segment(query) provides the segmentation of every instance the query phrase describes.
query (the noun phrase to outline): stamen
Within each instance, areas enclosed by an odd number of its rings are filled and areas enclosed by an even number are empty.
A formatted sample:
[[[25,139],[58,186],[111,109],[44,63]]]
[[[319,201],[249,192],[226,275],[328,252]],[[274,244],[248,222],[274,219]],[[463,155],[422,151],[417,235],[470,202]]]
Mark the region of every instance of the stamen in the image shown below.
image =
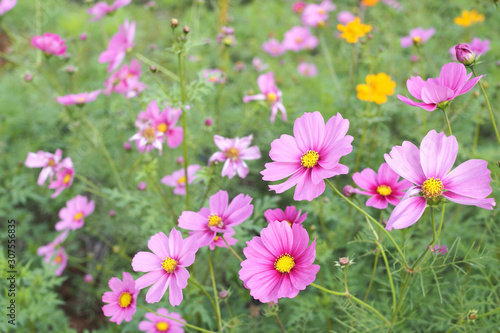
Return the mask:
[[[162,264],[162,268],[168,273],[173,273],[177,267],[178,261],[169,257],[167,257],[163,262]]]
[[[217,227],[222,228],[223,224],[223,222],[221,218],[216,214],[212,214],[214,215],[210,215],[208,219],[208,226],[211,227]]]
[[[287,253],[280,255],[276,260],[274,266],[277,271],[281,273],[290,273],[291,269],[295,266],[294,258],[288,254]]]
[[[421,192],[425,198],[430,199],[441,196],[442,193],[444,188],[443,185],[442,180],[441,182],[439,178],[430,177],[432,178],[428,178],[422,185],[422,189]]]
[[[130,293],[128,292],[123,292],[119,297],[119,306],[122,308],[126,308],[130,305],[132,301],[132,297]]]
[[[381,185],[377,187],[377,193],[383,196],[389,196],[392,192],[392,190],[390,186],[385,185]]]
[[[317,163],[319,159],[319,155],[316,151],[312,150],[310,150],[306,152],[308,153],[303,154],[301,158],[301,165],[304,167],[308,168],[312,168],[317,165]]]

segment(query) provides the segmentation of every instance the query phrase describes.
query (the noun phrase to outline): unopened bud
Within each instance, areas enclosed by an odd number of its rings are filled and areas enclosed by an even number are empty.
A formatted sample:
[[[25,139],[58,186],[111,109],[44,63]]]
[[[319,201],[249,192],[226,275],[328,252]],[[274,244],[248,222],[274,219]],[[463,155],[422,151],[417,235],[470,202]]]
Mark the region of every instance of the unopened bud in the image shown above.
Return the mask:
[[[116,253],[120,252],[120,246],[118,245],[114,245],[112,248],[113,252]]]
[[[342,264],[340,265],[345,266],[349,264],[349,259],[346,257],[342,257],[340,258],[339,259],[339,264]]]
[[[146,190],[147,187],[147,183],[145,182],[140,182],[137,186],[138,189],[142,191]]]
[[[116,216],[116,212],[114,210],[110,210],[109,212],[109,216],[112,217]]]
[[[343,188],[343,192],[344,196],[349,197],[354,194],[355,194],[355,190],[353,186],[349,185],[347,185]]]
[[[157,70],[156,66],[150,66],[150,70],[152,73],[156,73],[157,71]]]
[[[367,39],[371,40],[372,38],[373,40],[373,35],[371,34],[367,34]]]
[[[224,299],[228,296],[228,292],[227,290],[223,290],[219,292],[219,298]]]
[[[180,157],[177,157],[176,162],[178,164],[183,164],[184,162],[184,160],[182,156],[178,156]]]
[[[174,18],[172,18],[171,21],[171,26],[172,28],[176,28],[177,27],[179,22],[178,23],[178,19]]]
[[[205,121],[205,125],[207,126],[211,126],[213,122],[211,118],[206,118]]]
[[[474,91],[473,96],[474,97],[476,98],[479,97],[480,94],[479,91]]]
[[[80,40],[85,41],[87,38],[87,34],[85,33],[83,33],[79,36]]]
[[[184,26],[183,28],[183,32],[186,34],[188,34],[190,32],[190,28],[188,26]]]
[[[472,321],[476,319],[477,317],[477,310],[469,310],[468,315],[468,319]]]
[[[126,141],[123,145],[123,148],[126,150],[130,150],[131,148],[131,143],[127,141],[127,143]]]
[[[466,66],[468,66],[474,64],[476,60],[476,57],[474,53],[471,49],[467,44],[459,44],[455,46],[455,48],[456,56],[457,60]]]
[[[31,82],[33,79],[33,75],[30,73],[26,73],[24,76],[24,80],[27,82]]]

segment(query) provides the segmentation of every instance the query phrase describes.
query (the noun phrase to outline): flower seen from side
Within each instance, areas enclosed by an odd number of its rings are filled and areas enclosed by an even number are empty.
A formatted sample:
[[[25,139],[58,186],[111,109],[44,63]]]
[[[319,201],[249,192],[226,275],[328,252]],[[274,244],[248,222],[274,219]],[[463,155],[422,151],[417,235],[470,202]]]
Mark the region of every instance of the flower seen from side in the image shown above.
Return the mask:
[[[294,224],[302,224],[305,220],[307,216],[307,213],[301,214],[302,213],[301,209],[297,210],[297,208],[293,206],[287,206],[284,212],[281,208],[269,209],[264,212],[264,215],[268,223],[276,221],[283,222],[287,222],[291,226]]]
[[[75,172],[71,158],[67,157],[61,161],[56,170],[55,175],[55,179],[51,181],[48,187],[50,189],[55,189],[55,192],[51,195],[51,199],[57,197],[64,189],[69,188],[72,184],[74,177]]]
[[[314,77],[318,75],[318,70],[315,64],[312,63],[300,62],[297,69],[298,73],[304,76],[309,77]]]
[[[97,21],[101,19],[106,15],[110,14],[115,11],[119,8],[123,7],[131,3],[132,0],[115,0],[115,2],[111,6],[109,5],[105,2],[100,2],[96,3],[92,8],[87,9],[87,13],[93,16],[89,21]]]
[[[144,83],[140,81],[141,69],[142,64],[134,58],[129,65],[125,64],[118,70],[111,75],[104,83],[105,87],[104,94],[109,95],[113,92],[123,94],[126,98],[130,98],[138,96],[146,87]]]
[[[311,50],[317,47],[319,43],[318,38],[312,35],[309,28],[300,26],[294,26],[284,34],[283,46],[286,50],[290,50],[296,52],[303,50]]]
[[[418,46],[425,43],[433,36],[435,32],[435,28],[424,29],[420,27],[410,30],[409,36],[401,37],[400,42],[402,48],[406,48],[410,47],[414,45]]]
[[[31,39],[31,43],[35,48],[39,49],[45,53],[45,54],[50,55],[63,56],[66,52],[67,46],[64,39],[62,39],[59,35],[52,33],[45,33],[41,36],[35,36]]]
[[[77,94],[73,94],[62,96],[57,97],[56,99],[60,104],[65,105],[75,105],[73,104],[81,105],[94,101],[98,96],[101,92],[101,90],[97,90],[90,92],[86,92]]]

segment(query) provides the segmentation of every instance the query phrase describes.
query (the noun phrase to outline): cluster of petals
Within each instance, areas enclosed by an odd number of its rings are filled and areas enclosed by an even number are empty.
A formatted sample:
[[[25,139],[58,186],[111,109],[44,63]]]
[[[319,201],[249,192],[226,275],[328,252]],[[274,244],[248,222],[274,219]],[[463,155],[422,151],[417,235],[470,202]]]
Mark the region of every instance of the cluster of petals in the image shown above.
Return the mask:
[[[293,298],[315,280],[318,271],[321,266],[313,264],[315,257],[315,240],[309,246],[309,235],[301,224],[290,224],[274,221],[261,231],[260,236],[256,236],[251,240],[246,242],[247,246],[243,251],[246,258],[241,264],[241,269],[239,273],[240,278],[244,283],[245,288],[249,289],[251,296],[263,303],[272,302],[277,303],[279,298]]]
[[[437,107],[441,108],[440,103],[446,103],[453,100],[457,96],[464,94],[471,90],[484,75],[476,77],[471,79],[472,73],[467,74],[467,71],[464,65],[459,63],[448,63],[442,67],[439,77],[435,78],[430,78],[425,81],[420,76],[412,77],[407,81],[407,86],[408,90],[413,97],[424,102],[415,102],[407,97],[400,95],[397,96],[401,101],[411,106],[417,106],[427,111],[434,111]]]
[[[390,76],[384,73],[379,73],[375,75],[366,75],[366,84],[361,84],[357,85],[356,89],[357,93],[357,97],[361,100],[365,101],[374,102],[380,105],[387,102],[387,96],[393,95],[396,84],[391,78]]]
[[[157,314],[150,312],[146,313],[145,316],[146,320],[140,322],[138,328],[141,331],[148,333],[183,333],[184,331],[183,326],[185,321],[180,314],[173,312],[168,312],[166,308],[160,308],[156,310]],[[170,319],[165,317],[169,317],[175,319],[175,320]]]
[[[105,2],[100,2],[96,3],[92,8],[87,9],[87,13],[93,16],[90,20],[91,21],[97,21],[103,18],[104,16],[109,14],[115,11],[119,8],[123,7],[131,3],[132,0],[115,0],[113,4],[111,6]]]
[[[57,97],[56,99],[60,104],[65,105],[75,105],[73,104],[81,105],[94,101],[98,96],[101,92],[101,90],[96,90],[96,91],[80,93],[78,94],[73,94],[62,96]]]
[[[466,46],[474,53],[475,57],[481,56],[485,54],[491,49],[490,45],[490,41],[486,38],[483,42],[481,39],[477,38],[473,38],[471,42],[469,43],[462,43],[464,44],[461,44]],[[452,60],[457,61],[455,45],[449,49],[449,53]]]
[[[208,245],[214,241],[218,234],[229,235],[233,235],[234,227],[244,222],[253,213],[253,205],[250,204],[252,200],[250,196],[242,194],[237,195],[228,205],[229,199],[227,191],[221,190],[210,197],[209,204],[209,208],[204,207],[198,212],[188,211],[184,211],[179,218],[178,225],[181,228],[192,231],[190,234],[198,239],[198,244],[200,248]]]
[[[364,37],[367,33],[371,31],[372,26],[365,24],[361,23],[360,19],[358,17],[344,25],[340,24],[337,25],[337,29],[341,32],[340,37],[345,39],[349,43],[357,43],[360,37]]]
[[[471,11],[464,10],[461,12],[461,16],[454,18],[454,23],[458,25],[463,27],[467,27],[476,23],[480,23],[484,22],[485,18],[484,14],[479,14],[476,9],[472,9]]]
[[[66,207],[62,208],[59,212],[59,218],[62,220],[55,224],[55,228],[57,231],[66,230],[74,230],[82,228],[84,224],[84,219],[94,211],[95,207],[93,200],[89,201],[88,198],[80,195],[77,195],[76,197],[66,202]]]
[[[53,189],[56,191],[51,195],[51,199],[57,197],[64,189],[69,188],[72,184],[74,177],[74,173],[75,173],[73,164],[71,158],[67,157],[60,162],[57,167],[55,171],[55,179],[52,180],[48,187],[49,189]]]
[[[248,95],[243,97],[243,102],[246,103],[256,100],[263,100],[268,102],[271,108],[271,113],[270,122],[274,123],[276,116],[279,110],[281,112],[282,120],[285,121],[287,120],[286,110],[283,104],[282,99],[282,92],[276,85],[273,71],[268,73],[262,74],[257,78],[257,83],[261,92],[260,94],[252,95]]]
[[[265,164],[265,169],[261,172],[264,181],[277,181],[289,177],[285,182],[278,185],[269,185],[271,190],[281,193],[296,185],[294,200],[306,200],[310,201],[322,194],[325,189],[325,179],[338,175],[348,173],[348,167],[339,163],[340,158],[352,152],[352,136],[346,134],[349,128],[349,121],[343,118],[339,113],[329,119],[325,125],[323,117],[320,112],[316,111],[312,113],[306,113],[295,121],[293,129],[294,136],[285,134],[271,143],[271,149],[269,154],[273,162]]]
[[[298,73],[304,76],[309,77],[314,77],[318,75],[318,70],[315,64],[313,63],[300,62],[297,69]]]
[[[137,301],[137,297],[140,291],[137,287],[130,273],[124,271],[122,280],[116,277],[112,277],[108,283],[111,291],[105,292],[102,297],[102,302],[107,304],[102,307],[102,310],[105,316],[110,317],[110,321],[120,325],[123,320],[130,322],[136,311]]]
[[[14,8],[17,2],[17,0],[0,0],[0,16],[4,15],[7,12]]]
[[[328,19],[328,13],[335,10],[336,6],[329,0],[325,0],[319,4],[308,4],[304,9],[301,16],[302,23],[306,26],[317,27],[322,27]]]
[[[31,40],[31,44],[36,48],[39,49],[45,53],[49,55],[63,56],[66,52],[67,46],[64,39],[62,39],[59,35],[52,33],[45,33],[41,36],[35,35]]]
[[[111,75],[105,82],[105,87],[104,94],[109,95],[113,92],[125,95],[127,99],[138,96],[146,87],[146,85],[140,81],[141,69],[141,63],[134,58],[129,65],[125,64],[118,70]]]
[[[302,211],[293,206],[287,206],[284,212],[281,208],[269,209],[264,212],[264,215],[268,223],[276,221],[283,222],[287,222],[291,226],[294,224],[302,224],[305,220],[307,216],[307,213],[302,214]]]
[[[224,162],[221,175],[232,179],[237,173],[240,178],[244,178],[248,175],[249,169],[245,161],[246,160],[250,160],[259,159],[261,156],[258,146],[250,146],[253,139],[253,134],[241,138],[237,137],[232,139],[223,137],[218,135],[214,135],[214,141],[216,145],[221,151],[213,153],[209,160],[209,164],[215,161]]]
[[[420,27],[410,30],[409,36],[402,37],[400,40],[401,47],[403,48],[407,48],[412,46],[413,45],[418,45],[422,44],[426,42],[433,36],[435,32],[435,28],[424,29]]]
[[[162,183],[170,187],[174,187],[173,193],[177,195],[186,195],[186,179],[185,172],[184,168],[172,172],[174,173],[166,176],[161,179],[161,183]],[[201,169],[201,165],[189,165],[187,168],[187,173],[188,175],[187,180],[188,184],[201,180],[194,174]]]
[[[135,22],[131,22],[131,23],[127,20],[125,20],[124,24],[119,26],[119,32],[112,37],[110,41],[106,50],[100,54],[98,59],[99,63],[109,63],[108,72],[111,72],[117,68],[122,62],[125,57],[126,53],[135,45],[134,42],[135,30],[136,26]]]
[[[318,38],[312,35],[308,27],[294,26],[284,34],[284,37],[282,45],[285,50],[290,50],[296,52],[303,50],[311,50],[317,47],[319,43]]]
[[[153,235],[148,242],[148,248],[153,252],[138,252],[134,257],[132,261],[132,267],[135,272],[149,272],[136,280],[135,284],[137,289],[141,289],[151,286],[146,295],[146,302],[151,303],[155,303],[160,301],[169,288],[169,301],[172,306],[177,306],[182,302],[183,296],[182,291],[187,285],[187,281],[190,275],[186,268],[192,264],[195,259],[195,255],[199,248],[196,237],[190,237],[183,239],[181,233],[173,227],[168,237],[162,232]]]
[[[433,204],[443,198],[459,204],[472,205],[491,210],[495,204],[494,198],[486,198],[492,191],[490,184],[491,178],[486,161],[477,159],[468,160],[451,170],[456,159],[458,151],[458,143],[454,136],[447,137],[444,133],[438,133],[432,129],[423,139],[419,148],[406,140],[401,146],[394,146],[390,153],[385,155],[385,159],[390,168],[403,178],[410,181],[415,185],[408,190],[405,196],[393,211],[386,226],[387,230],[407,228],[416,222],[422,216],[427,204]]]
[[[263,43],[262,46],[262,50],[267,53],[274,57],[277,57],[281,55],[286,52],[286,50],[283,46],[277,39],[273,38],[272,38],[268,41]]]
[[[378,173],[371,169],[367,168],[360,172],[355,173],[353,176],[353,180],[362,190],[356,190],[353,192],[363,195],[370,196],[371,198],[367,200],[366,205],[379,209],[386,209],[389,203],[395,206],[399,203],[401,198],[405,195],[405,191],[413,186],[410,181],[404,179],[399,182],[399,175],[392,170],[387,163],[382,163],[378,169]]]
[[[202,72],[202,76],[205,81],[208,82],[215,84],[224,84],[226,81],[226,75],[224,71],[220,69],[204,69]]]
[[[66,239],[69,233],[69,230],[65,230],[57,235],[54,240],[46,245],[42,246],[37,249],[37,255],[42,256],[44,256],[44,260],[48,263],[51,259],[55,259],[56,258],[52,258],[60,246]]]

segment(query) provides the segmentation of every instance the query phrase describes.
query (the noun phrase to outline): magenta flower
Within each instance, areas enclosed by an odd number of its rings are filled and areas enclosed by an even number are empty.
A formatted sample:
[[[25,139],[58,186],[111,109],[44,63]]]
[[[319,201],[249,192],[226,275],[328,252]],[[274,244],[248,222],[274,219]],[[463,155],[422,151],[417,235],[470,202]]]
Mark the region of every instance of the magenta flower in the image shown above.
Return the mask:
[[[235,235],[235,231],[233,230],[229,230],[223,234],[224,238],[223,240],[222,236],[216,235],[212,242],[208,244],[210,250],[214,250],[216,248],[214,247],[218,247],[229,248],[226,244],[226,242],[230,245],[230,246],[234,245],[239,241],[231,236]],[[194,234],[194,232],[190,232],[190,234]],[[225,242],[224,243],[225,238]]]
[[[336,9],[336,6],[329,0],[325,0],[320,4],[308,4],[302,13],[301,17],[302,23],[306,26],[319,27],[317,26],[323,27],[328,18],[328,13]]]
[[[170,286],[169,301],[172,306],[177,306],[182,302],[183,298],[182,290],[187,286],[187,281],[190,275],[186,268],[194,262],[196,253],[198,249],[196,237],[189,237],[184,240],[180,232],[173,228],[168,238],[162,231],[154,235],[148,240],[148,248],[154,253],[146,252],[138,252],[134,257],[132,261],[132,266],[134,271],[145,272],[149,272],[136,280],[136,288],[142,289],[152,285],[146,295],[146,302],[151,303],[159,302]]]
[[[314,77],[318,75],[318,70],[315,64],[312,63],[300,62],[297,69],[299,73],[300,74],[307,77]]]
[[[277,185],[269,185],[271,190],[281,193],[297,185],[294,195],[294,200],[306,200],[310,201],[323,193],[325,189],[325,184],[323,180],[338,175],[348,173],[348,167],[339,163],[339,159],[352,151],[352,136],[346,134],[349,128],[349,121],[343,118],[339,113],[331,118],[324,125],[324,119],[320,112],[316,111],[312,113],[306,113],[295,121],[293,130],[295,138],[285,134],[271,143],[271,149],[269,154],[273,162],[265,164],[265,169],[261,172],[264,181],[276,181],[289,177],[284,183]]]
[[[0,16],[1,16],[12,9],[16,4],[17,0],[0,0]]]
[[[277,57],[281,55],[286,52],[281,43],[277,40],[273,38],[272,38],[268,41],[263,43],[262,46],[262,50],[267,53],[274,57]]]
[[[61,56],[65,54],[67,47],[65,44],[65,40],[60,37],[59,35],[51,33],[44,33],[43,36],[35,36],[31,39],[31,43],[35,48],[39,49],[48,55],[52,55]]]
[[[311,50],[317,47],[319,43],[318,38],[312,35],[307,27],[296,26],[293,27],[284,34],[283,47],[287,50],[291,50],[297,52],[304,49]]]
[[[445,245],[439,246],[441,245],[436,244],[435,246],[431,248],[431,251],[434,253],[432,254],[443,255],[447,254],[448,250],[448,247]]]
[[[270,122],[274,123],[276,116],[279,110],[282,116],[282,120],[285,121],[287,120],[286,110],[282,102],[282,93],[280,89],[276,86],[273,72],[268,72],[268,73],[260,75],[257,80],[258,85],[260,90],[261,90],[261,94],[252,95],[248,95],[243,97],[243,102],[247,103],[254,100],[264,100],[268,102],[271,107],[271,113]]]
[[[66,230],[74,230],[82,228],[84,224],[84,218],[91,214],[95,208],[93,200],[89,201],[87,197],[77,195],[76,197],[66,202],[66,207],[62,208],[59,212],[59,218],[62,220],[55,224],[55,228],[57,231]]]
[[[435,28],[424,29],[419,27],[411,30],[409,36],[402,37],[400,40],[401,46],[403,48],[407,48],[412,46],[413,45],[420,45],[426,42],[433,36],[435,32]]]
[[[185,321],[180,314],[173,312],[169,313],[165,308],[159,308],[156,312],[162,316],[160,316],[150,312],[146,313],[144,318],[148,319],[140,322],[138,327],[140,331],[143,331],[147,333],[183,333],[185,329],[181,328],[185,325],[178,322],[179,321],[185,322]],[[176,321],[163,317],[164,316],[167,316],[177,320]]]
[[[251,240],[247,242],[247,246],[243,251],[246,258],[241,264],[242,268],[239,272],[240,279],[244,282],[244,287],[250,290],[250,295],[264,304],[273,301],[277,303],[279,298],[293,298],[315,280],[317,272],[321,269],[319,265],[313,265],[315,257],[315,240],[308,247],[309,239],[307,231],[299,224],[294,224],[291,228],[287,223],[271,222],[268,227],[262,229],[260,237],[256,236]]]
[[[307,212],[301,215],[301,210],[297,210],[295,206],[287,206],[285,211],[279,208],[273,209],[269,209],[264,212],[264,215],[268,223],[276,221],[282,222],[285,221],[292,227],[293,224],[302,224],[305,220],[307,216]]]
[[[195,231],[192,233],[198,240],[199,247],[203,247],[208,245],[214,240],[218,233],[223,234],[233,231],[233,227],[242,223],[253,213],[253,205],[251,205],[252,198],[248,195],[240,194],[234,198],[228,206],[228,196],[227,192],[221,190],[210,197],[209,208],[202,208],[198,213],[190,211],[184,211],[179,218],[178,223],[178,227],[188,230]]]
[[[474,54],[476,59],[480,56],[484,55],[485,54],[491,49],[490,45],[490,41],[486,38],[483,42],[481,39],[477,38],[473,38],[471,42],[469,43],[464,43],[461,45],[467,46]],[[454,46],[449,49],[450,56],[452,60],[457,61],[456,52],[456,46]]]
[[[486,198],[492,191],[490,184],[491,178],[486,161],[477,159],[469,160],[450,171],[456,159],[458,151],[458,143],[454,136],[447,137],[443,132],[439,133],[432,129],[423,139],[420,146],[420,150],[413,144],[407,141],[403,142],[402,146],[394,146],[390,153],[384,155],[386,162],[398,175],[412,182],[415,186],[409,189],[400,203],[395,207],[386,226],[386,230],[407,228],[416,222],[422,215],[427,205],[436,204],[443,197],[453,202],[466,205],[472,205],[491,210],[495,204],[494,198]]]
[[[256,71],[260,72],[265,70],[268,69],[269,65],[264,63],[261,58],[255,57],[252,60],[252,65]]]
[[[92,8],[87,9],[87,13],[93,16],[89,21],[97,21],[104,17],[104,16],[109,14],[117,10],[118,8],[123,7],[131,3],[132,0],[115,0],[115,2],[111,6],[109,5],[105,2],[99,2],[95,4]]]
[[[389,203],[395,206],[400,203],[400,199],[405,195],[404,191],[412,187],[412,183],[404,179],[398,182],[400,176],[390,168],[386,162],[380,165],[378,170],[378,174],[373,170],[369,168],[364,169],[362,172],[358,172],[353,175],[353,179],[357,186],[361,187],[365,191],[354,190],[354,193],[370,196],[371,198],[367,200],[366,205],[379,209],[386,209]]]
[[[448,63],[442,67],[439,78],[431,78],[425,81],[420,76],[412,77],[407,81],[407,89],[414,98],[424,101],[422,102],[416,102],[402,95],[397,96],[403,102],[411,106],[417,106],[427,111],[433,111],[437,108],[444,108],[456,97],[466,93],[471,90],[484,75],[477,77],[471,79],[472,73],[467,74],[465,66],[459,63]]]
[[[171,187],[175,187],[173,193],[177,195],[186,195],[186,179],[184,169],[179,170],[175,171],[170,175],[165,176],[161,179],[161,183]],[[201,169],[201,165],[190,165],[187,167],[188,177],[188,183],[190,184],[196,181],[201,181],[195,175],[196,172]]]
[[[55,257],[54,255],[52,262],[51,260],[51,265],[57,267],[55,274],[57,276],[61,276],[63,271],[67,266],[68,257],[63,247],[59,246],[55,252]]]
[[[346,11],[341,11],[337,16],[338,23],[343,25],[347,25],[349,22],[353,21],[356,17],[352,12]]]
[[[250,160],[259,159],[261,156],[258,146],[253,146],[249,147],[253,138],[253,134],[242,138],[237,137],[232,139],[222,137],[218,135],[214,135],[214,142],[221,151],[213,154],[209,160],[209,164],[215,161],[224,162],[221,177],[228,176],[231,180],[237,173],[240,178],[245,178],[250,170],[244,160]]]
[[[110,41],[106,50],[100,54],[99,59],[98,58],[99,63],[109,63],[108,72],[111,72],[117,68],[122,62],[125,57],[126,53],[134,46],[135,26],[136,28],[135,22],[128,23],[130,21],[125,20],[124,24],[119,27],[119,32],[112,37]]]
[[[25,166],[31,168],[43,168],[39,176],[37,183],[39,186],[43,185],[48,178],[52,179],[55,171],[57,168],[62,157],[62,150],[58,148],[54,154],[42,151],[38,151],[36,154],[31,152],[28,153],[25,163]]]
[[[110,321],[120,325],[123,320],[130,322],[136,311],[136,305],[137,297],[140,291],[129,272],[123,272],[123,278],[122,282],[118,277],[113,277],[109,280],[108,285],[112,291],[105,292],[102,297],[102,302],[107,304],[102,307],[102,311],[106,317],[111,317]]]
[[[75,104],[80,105],[94,101],[101,92],[101,90],[97,90],[87,93],[87,92],[76,94],[72,94],[64,96],[57,97],[56,99],[60,104],[65,105],[71,105]]]
[[[306,7],[306,3],[303,1],[297,1],[292,5],[292,9],[295,13],[299,14],[303,12],[304,8]]]
[[[226,80],[226,77],[225,72],[219,69],[203,69],[202,74],[203,78],[208,82],[215,84],[224,84]]]
[[[146,88],[145,84],[139,81],[141,73],[141,63],[135,59],[133,59],[129,66],[125,64],[117,71],[110,76],[105,82],[105,87],[104,94],[109,95],[113,92],[125,95],[127,99],[134,97],[138,95]]]
[[[75,172],[71,158],[67,157],[61,161],[57,168],[55,172],[55,180],[52,180],[48,187],[50,189],[55,189],[55,192],[51,195],[51,199],[57,197],[64,189],[69,188],[72,184]]]
[[[37,249],[37,255],[41,256],[45,256],[44,257],[45,262],[49,263],[54,254],[59,247],[66,239],[69,233],[69,230],[65,230],[57,235],[54,240],[46,245],[42,246]]]

